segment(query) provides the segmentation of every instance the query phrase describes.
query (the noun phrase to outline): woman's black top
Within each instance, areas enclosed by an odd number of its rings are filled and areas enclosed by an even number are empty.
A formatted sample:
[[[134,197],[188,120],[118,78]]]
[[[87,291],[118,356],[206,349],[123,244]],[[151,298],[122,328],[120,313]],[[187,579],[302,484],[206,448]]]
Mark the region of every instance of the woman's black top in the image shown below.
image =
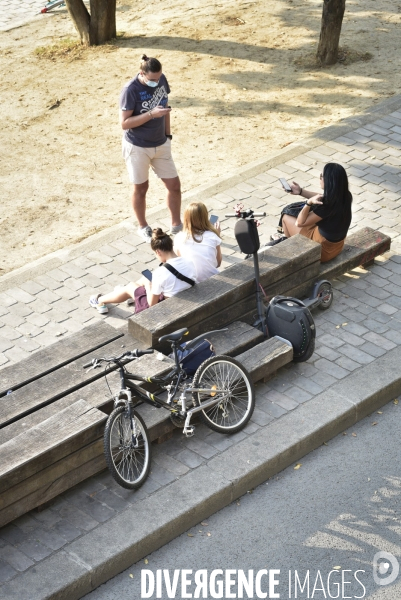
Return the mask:
[[[337,211],[330,206],[320,205],[315,205],[313,208],[313,212],[322,219],[322,220],[317,223],[320,234],[327,240],[334,243],[341,241],[347,236],[347,233],[351,223],[352,215],[351,208],[352,196],[350,193],[350,199],[346,208],[342,208],[342,212]]]

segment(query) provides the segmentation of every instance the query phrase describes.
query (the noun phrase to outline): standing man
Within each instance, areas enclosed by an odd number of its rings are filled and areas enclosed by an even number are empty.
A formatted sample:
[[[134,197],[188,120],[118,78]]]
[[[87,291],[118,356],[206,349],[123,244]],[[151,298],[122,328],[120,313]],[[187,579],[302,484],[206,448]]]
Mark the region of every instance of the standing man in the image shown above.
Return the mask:
[[[170,107],[168,105],[168,94],[170,90],[166,77],[162,74],[162,66],[159,60],[142,55],[139,73],[123,88],[120,98],[120,123],[124,131],[122,149],[130,180],[134,185],[132,193],[132,206],[139,225],[138,234],[147,242],[151,242],[152,230],[146,219],[146,195],[148,188],[149,167],[151,166],[156,175],[161,178],[167,189],[167,206],[171,215],[171,235],[181,231],[182,225],[180,217],[181,199],[181,191],[180,182],[171,153]]]

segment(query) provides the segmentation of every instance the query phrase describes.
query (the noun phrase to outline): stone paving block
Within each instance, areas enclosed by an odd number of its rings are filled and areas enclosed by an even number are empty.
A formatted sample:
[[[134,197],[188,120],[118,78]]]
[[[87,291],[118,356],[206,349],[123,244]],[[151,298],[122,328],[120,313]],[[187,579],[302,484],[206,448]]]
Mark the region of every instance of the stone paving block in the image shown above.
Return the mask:
[[[32,295],[34,295],[38,293],[44,289],[43,285],[31,280],[29,280],[20,284],[21,289],[28,293]]]
[[[50,290],[51,289],[46,289],[36,295],[37,299],[49,305],[51,305],[55,302],[59,300],[60,300],[60,296],[56,293],[55,292]]]
[[[24,303],[25,304],[29,304],[29,303],[34,301],[36,297],[22,289],[23,288],[16,287],[12,288],[7,289],[7,295],[9,296],[18,302]]]
[[[79,266],[72,261],[67,263],[60,266],[59,269],[70,277],[63,279],[64,285],[67,285],[67,281],[71,278],[78,280],[86,274],[86,268],[90,268],[93,264],[89,264],[85,269]]]
[[[315,367],[320,370],[336,379],[342,379],[348,375],[349,371],[335,364],[324,358],[315,361]],[[312,378],[316,381],[316,377]],[[342,352],[343,345],[341,349]]]
[[[65,272],[65,271],[58,268],[48,271],[47,275],[56,281],[62,283],[69,277],[69,274]]]
[[[361,350],[377,358],[381,356],[387,352],[383,349],[376,345],[371,343],[372,342],[365,342],[361,347],[360,345],[360,350]]]
[[[397,312],[398,312],[398,309],[388,304],[384,303],[384,304],[378,306],[377,309],[378,310],[388,315],[392,315]]]
[[[24,541],[23,548],[24,552],[27,556],[35,561],[39,561],[44,559],[52,553],[51,549],[41,544],[40,542],[32,540]]]
[[[68,542],[72,541],[82,534],[82,531],[78,529],[67,520],[61,519],[55,526],[54,530]]]
[[[11,341],[17,339],[23,335],[17,331],[12,327],[4,324],[1,328],[0,331],[1,337]]]
[[[121,250],[118,249],[110,244],[109,244],[102,246],[98,249],[101,253],[111,257],[115,257],[121,253]]]
[[[364,335],[364,339],[371,342],[376,345],[388,351],[396,347],[396,344],[395,344],[389,340],[382,336],[377,333],[371,331]]]
[[[93,494],[93,497],[103,504],[104,504],[111,509],[116,511],[120,511],[125,509],[129,504],[128,502],[109,489],[103,489]]]
[[[252,415],[251,420],[254,423],[262,427],[266,426],[269,423],[273,420],[273,417],[267,412],[258,407],[256,407]]]
[[[285,394],[278,392],[274,390],[270,390],[266,395],[266,399],[286,410],[292,410],[297,407],[299,403],[294,401],[293,399],[289,397]]]
[[[204,460],[200,455],[194,452],[187,448],[186,448],[176,454],[176,458],[179,462],[184,464],[191,468],[195,468],[202,464]]]
[[[88,255],[84,255],[86,256],[81,256],[74,259],[69,263],[67,264],[75,265],[79,267],[85,271],[86,273],[86,269],[94,265],[97,261],[94,260],[88,257]],[[71,276],[75,276],[77,275],[73,275]]]
[[[10,565],[2,560],[0,560],[0,583],[6,582],[13,578],[17,573]]]
[[[111,263],[113,259],[105,254],[101,253],[99,250],[96,250],[92,251],[87,254],[87,258],[94,261],[94,263],[101,265],[102,264],[106,264]],[[91,267],[86,267],[87,269]]]
[[[186,448],[195,452],[205,459],[209,459],[217,453],[217,451],[215,448],[204,441],[197,439],[195,434],[195,437],[185,440],[185,444]]]
[[[47,530],[43,528],[37,528],[33,534],[31,541],[36,541],[49,548],[52,550],[57,550],[66,544],[66,539],[61,536],[53,530]],[[24,545],[20,546],[23,550]]]
[[[318,345],[320,346],[316,347],[315,354],[316,355],[331,361],[334,361],[341,356],[341,354],[331,348],[327,347],[323,345]]]
[[[61,520],[60,515],[51,508],[47,508],[43,510],[35,513],[35,519],[46,528],[52,528],[55,524]]]
[[[341,347],[341,353],[362,365],[370,364],[374,359],[371,355],[366,353],[359,349],[347,344]]]
[[[57,295],[66,300],[70,300],[74,298],[78,295],[77,291],[70,288],[66,286],[57,289]],[[68,283],[68,279],[67,281],[64,283]]]
[[[23,337],[16,340],[15,341],[15,348],[21,348],[23,351],[28,352],[33,352],[37,350],[41,347],[35,340],[30,338]]]
[[[15,363],[25,359],[29,357],[29,351],[27,351],[16,345],[13,346],[13,347],[9,349],[4,351],[4,354],[9,361],[13,363]]]
[[[160,453],[154,457],[154,461],[161,467],[172,473],[173,475],[178,476],[185,474],[190,469],[185,465],[170,456],[166,455],[162,453]]]
[[[27,304],[17,303],[7,308],[9,309],[6,313],[6,310],[2,311],[0,309],[0,319],[4,321],[3,316],[7,314],[25,318],[29,315],[33,314],[32,307],[33,303]]]
[[[3,561],[7,563],[14,569],[21,572],[25,570],[34,565],[34,562],[31,560],[24,554],[12,545],[8,544],[0,548],[0,561]]]
[[[266,398],[262,398],[262,399],[258,401],[257,405],[259,409],[267,413],[274,418],[278,418],[284,414],[288,412],[286,409],[279,405],[272,402]]]
[[[133,266],[139,262],[143,264],[150,262],[154,258],[149,255],[145,255],[137,253],[132,255],[121,254],[116,257],[113,262],[108,266],[110,271],[116,273],[122,273],[126,272],[127,268]]]
[[[341,357],[336,360],[335,363],[339,366],[351,372],[362,366],[348,357],[341,356]]]
[[[32,309],[33,313],[44,314],[49,311],[51,310],[51,305],[47,303],[40,299],[36,299],[34,302],[29,305]]]
[[[105,267],[101,265],[93,265],[95,266],[87,268],[87,273],[96,277],[100,279],[104,279],[107,276],[111,274],[111,270],[107,267]],[[81,279],[85,280],[85,276]]]
[[[94,275],[88,273],[80,279],[84,282],[85,286],[95,288],[95,289],[100,287],[103,283],[102,279],[101,279]]]
[[[312,398],[312,395],[309,393],[304,389],[302,389],[296,385],[286,391],[285,395],[292,399],[299,404],[299,403],[303,403]],[[298,378],[296,381],[297,385],[298,383]]]
[[[50,290],[54,291],[55,290],[62,286],[62,282],[58,281],[51,277],[47,274],[37,276],[34,280],[34,282],[38,283],[39,285],[43,286],[44,290],[42,291]]]
[[[129,242],[128,242],[123,239],[119,239],[111,242],[110,241],[110,246],[117,249],[120,253],[126,254],[130,254],[136,250],[136,246],[132,243],[132,239],[130,244]]]
[[[0,318],[1,327],[5,325],[6,325],[13,328],[13,327],[17,327],[22,324],[25,323],[25,318],[15,314],[9,313],[8,314],[2,315]]]

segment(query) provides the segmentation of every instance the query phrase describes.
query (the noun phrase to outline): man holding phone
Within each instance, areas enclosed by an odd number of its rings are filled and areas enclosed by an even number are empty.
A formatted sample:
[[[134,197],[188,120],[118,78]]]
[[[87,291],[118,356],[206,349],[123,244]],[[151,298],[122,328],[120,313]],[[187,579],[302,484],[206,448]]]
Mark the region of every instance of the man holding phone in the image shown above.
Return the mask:
[[[180,216],[181,202],[181,193],[180,182],[171,153],[170,108],[168,104],[169,85],[162,71],[162,66],[158,59],[142,55],[140,71],[136,77],[126,84],[121,93],[120,100],[120,122],[124,132],[122,146],[122,151],[133,188],[131,197],[133,210],[138,221],[138,234],[147,242],[151,242],[152,230],[146,219],[146,196],[149,184],[148,179],[150,166],[167,188],[167,203],[171,216],[170,234],[178,233],[182,228]]]

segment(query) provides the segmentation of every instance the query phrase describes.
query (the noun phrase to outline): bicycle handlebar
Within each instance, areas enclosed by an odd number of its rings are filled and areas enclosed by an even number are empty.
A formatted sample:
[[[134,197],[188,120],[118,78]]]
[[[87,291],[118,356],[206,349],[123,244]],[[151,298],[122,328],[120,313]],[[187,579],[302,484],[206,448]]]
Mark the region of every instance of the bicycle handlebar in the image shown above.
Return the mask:
[[[90,362],[83,365],[83,368],[95,367],[101,362],[117,362],[125,358],[129,359],[138,358],[144,355],[149,354],[153,354],[155,349],[151,349],[143,350],[136,349],[134,350],[125,352],[119,356],[115,357],[105,358],[93,358]]]

